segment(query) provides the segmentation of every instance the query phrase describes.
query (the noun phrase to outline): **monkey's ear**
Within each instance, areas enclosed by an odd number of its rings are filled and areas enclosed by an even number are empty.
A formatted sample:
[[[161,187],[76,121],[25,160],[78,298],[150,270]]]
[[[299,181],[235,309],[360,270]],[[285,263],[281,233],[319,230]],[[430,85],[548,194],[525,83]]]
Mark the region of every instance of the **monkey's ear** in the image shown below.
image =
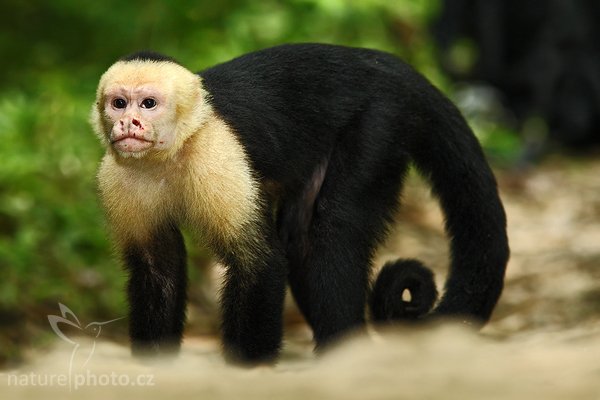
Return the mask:
[[[106,130],[102,117],[100,109],[100,101],[96,101],[94,105],[91,108],[89,116],[89,122],[93,129],[95,133],[105,147],[109,146],[108,133],[104,131]]]

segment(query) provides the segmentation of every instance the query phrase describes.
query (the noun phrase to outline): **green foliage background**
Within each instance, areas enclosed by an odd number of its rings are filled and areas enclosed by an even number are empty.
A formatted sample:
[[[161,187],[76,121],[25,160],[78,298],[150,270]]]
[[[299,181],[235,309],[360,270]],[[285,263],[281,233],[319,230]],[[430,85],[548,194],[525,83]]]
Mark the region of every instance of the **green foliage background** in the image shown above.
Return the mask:
[[[90,320],[110,319],[125,314],[124,294],[125,274],[111,250],[104,227],[102,213],[96,196],[95,171],[103,152],[87,121],[99,76],[110,64],[123,55],[139,49],[151,49],[171,55],[195,71],[249,51],[285,42],[322,42],[379,48],[402,56],[444,89],[449,85],[437,68],[432,45],[427,32],[427,25],[437,12],[439,0],[299,0],[139,1],[115,1],[83,2],[76,0],[4,0],[0,8],[0,362],[18,359],[22,345],[43,332],[48,332],[45,315],[59,312],[57,302],[65,303],[78,314]],[[192,267],[192,284],[201,277]]]

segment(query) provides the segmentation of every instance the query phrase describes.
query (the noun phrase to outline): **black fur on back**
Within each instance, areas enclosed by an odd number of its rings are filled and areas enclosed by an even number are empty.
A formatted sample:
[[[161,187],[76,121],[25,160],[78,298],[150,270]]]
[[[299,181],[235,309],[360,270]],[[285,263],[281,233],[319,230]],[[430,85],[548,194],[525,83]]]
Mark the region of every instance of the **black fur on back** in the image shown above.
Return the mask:
[[[393,55],[375,50],[316,44],[290,44],[250,53],[200,72],[214,108],[235,132],[248,154],[252,167],[264,178],[280,184],[284,195],[277,219],[278,228],[290,263],[290,284],[301,309],[313,327],[317,341],[328,334],[318,329],[337,331],[352,324],[340,321],[351,315],[357,322],[364,308],[367,273],[374,248],[384,237],[395,210],[408,164],[412,162],[430,182],[445,214],[445,225],[451,247],[450,269],[443,297],[430,314],[464,317],[487,321],[502,290],[504,274],[509,254],[505,214],[497,191],[495,179],[476,138],[456,107],[421,75]],[[310,197],[303,194],[313,186],[317,188]],[[405,269],[405,262],[390,269]],[[328,288],[317,293],[312,287]],[[304,215],[312,215],[307,223]]]

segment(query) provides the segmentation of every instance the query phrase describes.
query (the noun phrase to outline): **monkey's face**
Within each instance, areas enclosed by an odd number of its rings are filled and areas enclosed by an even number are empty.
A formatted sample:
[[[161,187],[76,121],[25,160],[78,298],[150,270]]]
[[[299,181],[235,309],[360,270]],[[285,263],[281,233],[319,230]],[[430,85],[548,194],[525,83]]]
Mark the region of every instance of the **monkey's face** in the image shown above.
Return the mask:
[[[142,157],[151,150],[158,151],[169,149],[173,143],[175,132],[175,119],[173,113],[170,109],[166,93],[157,86],[149,84],[135,86],[117,85],[107,89],[104,98],[104,114],[110,128],[106,135],[110,145],[118,154],[124,157]]]
[[[206,119],[207,113],[200,77],[176,64],[168,62],[159,63],[139,61],[120,62],[113,65],[102,77],[98,87],[96,103],[92,109],[91,122],[97,134],[114,155],[123,158],[157,157],[163,159],[174,156],[182,146],[186,139],[198,131]]]

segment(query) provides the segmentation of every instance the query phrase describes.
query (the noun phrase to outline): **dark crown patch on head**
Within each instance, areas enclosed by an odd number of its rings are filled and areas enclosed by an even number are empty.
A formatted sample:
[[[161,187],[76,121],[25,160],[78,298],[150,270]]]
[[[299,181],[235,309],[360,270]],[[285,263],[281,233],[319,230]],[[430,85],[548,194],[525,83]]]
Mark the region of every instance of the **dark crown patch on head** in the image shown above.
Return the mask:
[[[147,61],[166,62],[170,62],[174,63],[179,64],[176,60],[171,57],[152,51],[143,50],[145,51],[139,51],[126,56],[120,59],[123,61]]]

